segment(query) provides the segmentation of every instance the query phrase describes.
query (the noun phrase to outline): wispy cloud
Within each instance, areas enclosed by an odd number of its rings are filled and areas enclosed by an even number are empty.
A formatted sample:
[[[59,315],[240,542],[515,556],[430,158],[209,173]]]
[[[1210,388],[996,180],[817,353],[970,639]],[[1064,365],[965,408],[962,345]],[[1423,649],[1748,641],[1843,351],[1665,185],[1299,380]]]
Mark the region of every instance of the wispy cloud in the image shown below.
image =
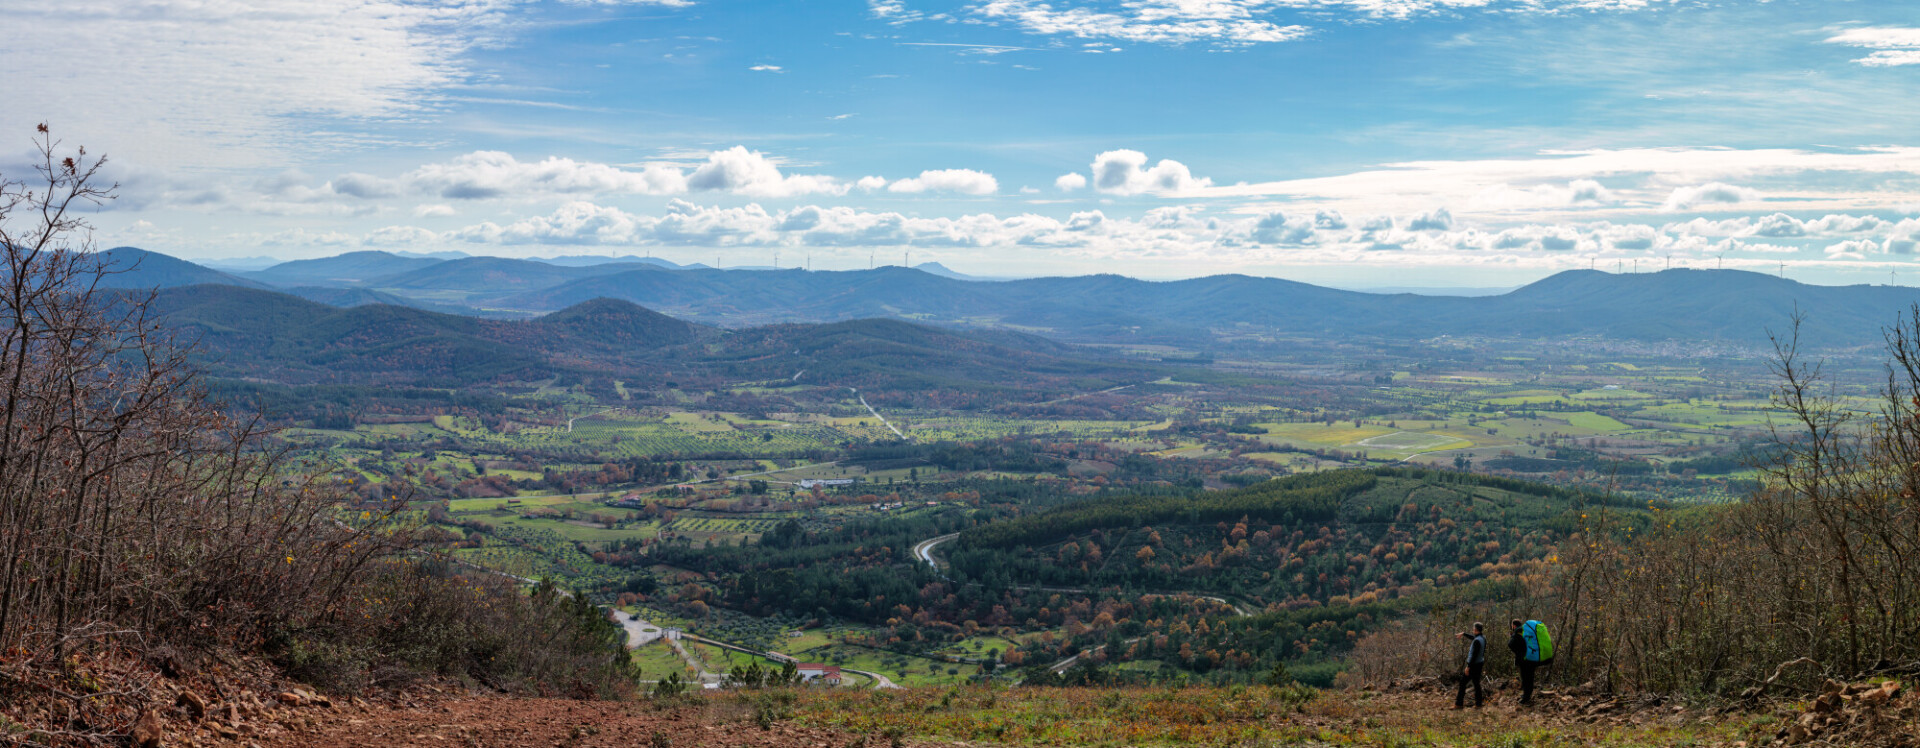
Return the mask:
[[[1865,57],[1852,60],[1858,64],[1871,67],[1887,67],[1911,65],[1920,65],[1920,28],[1888,27],[1864,27],[1845,30],[1827,39],[1828,43],[1841,44],[1873,51]]]

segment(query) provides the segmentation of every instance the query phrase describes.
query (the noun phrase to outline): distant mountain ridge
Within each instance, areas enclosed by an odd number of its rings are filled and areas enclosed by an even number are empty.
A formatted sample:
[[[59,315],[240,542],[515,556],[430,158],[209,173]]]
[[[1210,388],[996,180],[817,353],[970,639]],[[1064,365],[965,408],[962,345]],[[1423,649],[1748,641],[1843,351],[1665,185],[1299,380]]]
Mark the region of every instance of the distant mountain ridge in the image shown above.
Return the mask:
[[[1785,331],[1796,308],[1806,315],[1805,338],[1818,347],[1846,348],[1879,344],[1881,328],[1920,299],[1920,288],[1879,286],[1815,286],[1748,271],[1676,269],[1641,275],[1569,270],[1505,293],[1482,296],[1433,296],[1346,291],[1279,279],[1229,275],[1159,282],[1107,275],[990,281],[966,279],[929,263],[924,269],[893,266],[858,271],[752,270],[665,266],[621,258],[587,265],[479,256],[440,261],[371,252],[286,264],[241,278],[129,247],[112,251],[154,259],[115,281],[126,286],[174,286],[209,282],[265,288],[264,278],[280,278],[290,286],[334,286],[363,289],[439,309],[487,310],[487,314],[544,314],[600,298],[624,300],[674,317],[722,327],[889,318],[965,327],[1018,329],[1081,342],[1165,342],[1185,344],[1243,330],[1344,338],[1423,339],[1446,335],[1529,339],[1577,337],[1765,345],[1769,331]],[[360,280],[372,270],[398,268],[402,271]]]
[[[385,304],[334,307],[270,290],[219,284],[203,284],[159,289],[150,309],[196,347],[203,364],[216,376],[288,384],[387,384],[447,388],[487,383],[538,381],[561,373],[656,381],[669,377],[689,383],[760,380],[875,388],[903,394],[949,388],[975,398],[1017,390],[1034,397],[1149,380],[1161,375],[1138,365],[1089,358],[1079,349],[1032,336],[1002,331],[959,332],[885,319],[821,324],[786,324],[727,331],[690,323],[623,301],[597,298],[530,320],[485,319]]]

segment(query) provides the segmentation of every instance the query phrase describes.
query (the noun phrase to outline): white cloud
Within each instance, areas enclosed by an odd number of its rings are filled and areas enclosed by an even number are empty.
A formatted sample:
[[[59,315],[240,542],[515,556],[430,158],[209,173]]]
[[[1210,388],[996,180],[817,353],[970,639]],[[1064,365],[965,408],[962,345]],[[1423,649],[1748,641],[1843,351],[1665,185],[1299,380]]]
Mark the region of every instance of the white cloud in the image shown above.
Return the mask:
[[[371,232],[362,238],[361,243],[370,246],[391,246],[404,247],[424,245],[435,243],[439,238],[436,233],[419,227],[407,226],[389,226]]]
[[[884,188],[888,182],[886,178],[878,176],[865,176],[857,180],[855,184],[860,190],[869,192]]]
[[[1298,25],[1281,25],[1252,17],[1264,0],[1134,0],[1113,11],[1074,7],[1057,8],[1050,3],[1033,0],[990,0],[972,8],[975,13],[987,19],[1007,22],[1030,33],[1146,43],[1181,44],[1196,42],[1236,45],[1293,41],[1311,34],[1311,29]]]
[[[874,18],[897,25],[920,20],[924,17],[920,12],[909,9],[902,0],[869,0],[869,12]]]
[[[786,197],[815,193],[843,195],[849,187],[829,177],[802,175],[787,176],[781,174],[777,166],[760,152],[747,150],[744,146],[736,146],[730,149],[711,153],[706,163],[696,168],[686,179],[687,187],[694,190],[719,190],[757,197]]]
[[[1450,211],[1443,207],[1419,214],[1411,218],[1406,226],[1409,231],[1446,231],[1452,229],[1454,224],[1453,216]]]
[[[1138,151],[1122,149],[1100,153],[1091,164],[1092,184],[1100,192],[1122,195],[1152,194],[1157,195],[1183,195],[1211,186],[1211,179],[1195,178],[1185,164],[1164,158],[1148,169],[1148,156]]]
[[[1848,259],[1857,260],[1864,259],[1865,256],[1879,251],[1881,247],[1878,243],[1866,240],[1848,240],[1827,246],[1824,250],[1825,256],[1830,259]]]
[[[1055,187],[1060,190],[1066,192],[1074,191],[1085,188],[1087,184],[1087,178],[1079,173],[1068,173],[1057,178],[1054,182]]]
[[[350,245],[426,248],[481,244],[505,248],[573,245],[622,247],[819,248],[831,253],[909,247],[993,253],[1043,251],[1056,258],[1089,261],[1176,261],[1224,265],[1365,263],[1440,267],[1482,264],[1550,268],[1671,257],[1674,266],[1754,267],[1782,258],[1798,262],[1868,265],[1910,261],[1920,249],[1920,218],[1895,223],[1861,216],[1833,215],[1811,220],[1767,213],[1720,221],[1700,219],[1660,226],[1610,222],[1534,222],[1504,225],[1475,224],[1438,209],[1416,213],[1347,216],[1309,209],[1245,215],[1212,213],[1205,204],[1163,204],[1135,217],[1086,209],[1058,217],[1031,213],[922,216],[837,205],[807,205],[777,211],[755,204],[734,207],[704,206],[674,198],[664,209],[648,213],[576,200],[544,214],[438,232],[417,227],[390,226],[356,237],[333,231],[244,236],[247,245],[305,246],[330,250]],[[1818,239],[1828,232],[1842,232],[1842,241]]]
[[[992,175],[969,169],[924,170],[919,176],[895,181],[888,187],[889,191],[902,193],[941,192],[950,192],[971,195],[989,195],[998,191],[998,183]]]
[[[1760,194],[1757,190],[1718,182],[1712,182],[1706,184],[1674,188],[1661,208],[1669,212],[1689,210],[1708,205],[1732,205],[1760,200]]]
[[[400,180],[418,192],[442,198],[462,200],[510,198],[529,199],[558,196],[619,194],[638,195],[678,195],[693,191],[722,191],[756,197],[784,197],[820,193],[842,196],[850,187],[830,177],[811,175],[784,175],[773,158],[737,145],[731,149],[704,153],[704,161],[690,171],[665,163],[625,167],[553,156],[537,162],[522,162],[510,154],[497,151],[476,151],[442,163],[424,165],[404,175]]]
[[[443,217],[455,215],[457,211],[452,206],[443,204],[423,204],[415,207],[412,212],[415,217]]]
[[[1472,199],[1470,205],[1477,209],[1501,211],[1611,205],[1618,202],[1618,198],[1605,186],[1593,179],[1576,179],[1564,184],[1538,184],[1521,188],[1506,184],[1494,185],[1483,190]]]
[[[1032,34],[1164,44],[1207,43],[1230,47],[1293,41],[1311,35],[1314,30],[1304,25],[1276,22],[1271,14],[1282,10],[1307,11],[1305,17],[1352,23],[1474,11],[1502,14],[1545,14],[1643,10],[1679,4],[1682,0],[1126,0],[1122,2],[1095,2],[1087,0],[988,0],[969,7],[982,21],[1008,24]],[[869,7],[875,17],[895,22],[919,18],[899,0],[869,0]],[[1105,52],[1102,45],[1081,51]]]
[[[638,170],[628,170],[605,164],[553,157],[537,162],[520,162],[512,154],[496,151],[476,151],[439,164],[428,164],[410,172],[403,178],[418,189],[441,197],[455,199],[479,199],[552,195],[621,193],[651,195],[677,194],[688,190],[688,181],[676,167],[652,166]]]
[[[1308,205],[1331,207],[1351,213],[1409,213],[1447,204],[1460,215],[1529,220],[1544,215],[1636,214],[1661,211],[1677,188],[1720,182],[1765,191],[1772,209],[1798,211],[1866,211],[1914,204],[1910,185],[1920,177],[1920,147],[1874,147],[1824,150],[1703,148],[1654,148],[1544,152],[1532,158],[1394,162],[1371,169],[1333,176],[1206,187],[1193,196],[1215,198],[1272,198],[1276,204],[1247,204],[1250,213]]]
[[[1303,216],[1289,216],[1280,212],[1273,212],[1260,217],[1253,226],[1249,236],[1253,241],[1265,244],[1301,245],[1310,243],[1315,239],[1316,229],[1314,219]]]
[[[768,64],[760,64],[749,67],[749,70],[759,72],[773,72],[777,73],[784,72],[784,69],[780,66]]]
[[[1865,57],[1852,60],[1858,64],[1871,67],[1886,67],[1912,65],[1920,65],[1920,28],[1888,27],[1864,27],[1845,30],[1827,39],[1828,43],[1841,44],[1858,48],[1873,50]]]

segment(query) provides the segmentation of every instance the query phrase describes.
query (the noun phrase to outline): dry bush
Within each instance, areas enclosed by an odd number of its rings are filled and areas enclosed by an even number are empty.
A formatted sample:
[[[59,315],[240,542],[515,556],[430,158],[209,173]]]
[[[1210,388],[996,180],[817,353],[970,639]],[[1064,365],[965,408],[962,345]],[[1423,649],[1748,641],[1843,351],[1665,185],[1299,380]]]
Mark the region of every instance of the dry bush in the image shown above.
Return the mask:
[[[1562,653],[1620,690],[1720,692],[1777,684],[1810,689],[1826,675],[1850,676],[1881,669],[1920,669],[1920,355],[1919,309],[1887,332],[1890,363],[1878,418],[1860,419],[1823,385],[1818,364],[1806,362],[1795,335],[1778,341],[1775,368],[1780,384],[1774,400],[1787,422],[1775,426],[1781,457],[1763,468],[1762,488],[1738,505],[1673,518],[1635,536],[1600,520],[1587,533],[1562,545],[1563,589],[1572,614],[1589,623],[1582,637],[1562,644]],[[1781,671],[1783,665],[1806,657],[1812,666]]]
[[[0,480],[0,703],[15,688],[50,688],[41,673],[66,667],[74,654],[111,648],[151,653],[271,647],[300,669],[344,683],[378,683],[401,671],[465,674],[504,688],[526,683],[577,694],[606,693],[626,674],[610,624],[587,604],[547,590],[528,597],[506,582],[465,579],[423,559],[401,495],[367,506],[349,506],[349,487],[327,478],[326,465],[289,465],[258,417],[234,417],[208,398],[184,347],[147,314],[149,295],[102,288],[109,272],[93,255],[78,211],[111,198],[111,188],[94,184],[103,161],[77,149],[68,157],[43,125],[36,140],[40,157],[34,185],[0,179]]]

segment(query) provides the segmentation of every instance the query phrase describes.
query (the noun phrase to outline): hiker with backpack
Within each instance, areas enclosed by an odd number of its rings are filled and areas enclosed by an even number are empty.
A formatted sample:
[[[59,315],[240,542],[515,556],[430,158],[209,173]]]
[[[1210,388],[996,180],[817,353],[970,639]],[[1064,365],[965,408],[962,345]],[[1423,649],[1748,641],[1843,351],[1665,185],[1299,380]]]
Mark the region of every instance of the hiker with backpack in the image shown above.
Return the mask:
[[[1535,675],[1537,670],[1552,663],[1554,652],[1551,636],[1545,624],[1535,620],[1512,619],[1512,630],[1508,645],[1510,650],[1515,656],[1522,689],[1521,705],[1531,705],[1535,684]]]
[[[1465,668],[1456,693],[1455,710],[1463,709],[1466,690],[1469,683],[1474,687],[1474,708],[1480,708],[1484,700],[1482,684],[1486,653],[1486,646],[1483,623],[1477,622],[1473,624]],[[1469,638],[1468,632],[1461,632],[1455,635],[1459,638]]]

